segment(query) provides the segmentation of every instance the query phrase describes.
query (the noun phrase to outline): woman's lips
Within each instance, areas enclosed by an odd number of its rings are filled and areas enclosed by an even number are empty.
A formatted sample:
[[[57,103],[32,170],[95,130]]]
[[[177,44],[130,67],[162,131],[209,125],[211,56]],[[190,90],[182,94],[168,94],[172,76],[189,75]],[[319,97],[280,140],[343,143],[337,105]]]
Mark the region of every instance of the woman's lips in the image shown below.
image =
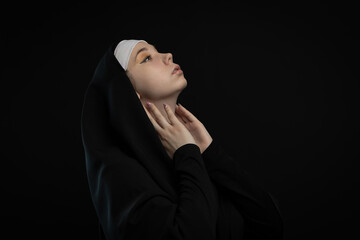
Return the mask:
[[[176,64],[173,70],[172,74],[178,74],[182,73],[182,71],[179,65]]]
[[[183,72],[180,68],[178,71],[177,69],[174,73],[173,71],[173,74],[179,74]]]

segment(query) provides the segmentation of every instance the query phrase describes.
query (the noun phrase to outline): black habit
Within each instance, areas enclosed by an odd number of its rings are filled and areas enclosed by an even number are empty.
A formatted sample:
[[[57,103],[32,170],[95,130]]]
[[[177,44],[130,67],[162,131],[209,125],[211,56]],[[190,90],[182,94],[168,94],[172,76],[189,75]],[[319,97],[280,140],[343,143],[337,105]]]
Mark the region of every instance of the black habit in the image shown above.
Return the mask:
[[[239,161],[228,155],[218,140],[214,139],[207,149],[201,154],[199,146],[192,144],[186,144],[177,149],[172,160],[167,154],[133,87],[124,70],[114,56],[114,50],[118,42],[114,42],[109,48],[99,63],[86,90],[81,117],[81,132],[85,155],[88,180],[90,191],[99,222],[99,239],[116,240],[172,239],[177,240],[283,239],[283,220],[278,201],[242,168]]]

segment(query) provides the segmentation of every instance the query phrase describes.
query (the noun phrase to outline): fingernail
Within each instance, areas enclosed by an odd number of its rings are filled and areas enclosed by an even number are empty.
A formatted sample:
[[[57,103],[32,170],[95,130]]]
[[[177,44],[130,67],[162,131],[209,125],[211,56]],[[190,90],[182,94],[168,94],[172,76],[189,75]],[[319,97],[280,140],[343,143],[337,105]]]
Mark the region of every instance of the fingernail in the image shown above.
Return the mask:
[[[151,103],[149,102],[147,102],[147,107],[150,107],[151,105]]]
[[[164,108],[167,108],[167,106],[164,102],[163,104]]]

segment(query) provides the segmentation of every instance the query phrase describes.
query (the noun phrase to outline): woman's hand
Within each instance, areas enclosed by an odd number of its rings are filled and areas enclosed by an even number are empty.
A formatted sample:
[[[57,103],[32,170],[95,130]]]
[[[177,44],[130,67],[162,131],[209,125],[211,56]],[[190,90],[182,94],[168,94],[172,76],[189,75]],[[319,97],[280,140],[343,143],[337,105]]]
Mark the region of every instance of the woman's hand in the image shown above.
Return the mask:
[[[212,138],[202,123],[189,111],[180,104],[176,106],[175,113],[175,114],[178,120],[184,125],[194,138],[201,151],[201,153],[203,153],[213,140]]]
[[[170,124],[164,117],[157,108],[154,104],[151,104],[145,108],[149,118],[158,134],[161,141],[166,151],[172,160],[174,154],[177,149],[183,145],[190,143],[196,144],[195,140],[191,134],[187,129],[178,119],[172,111],[168,106],[164,105],[165,110],[170,121]]]

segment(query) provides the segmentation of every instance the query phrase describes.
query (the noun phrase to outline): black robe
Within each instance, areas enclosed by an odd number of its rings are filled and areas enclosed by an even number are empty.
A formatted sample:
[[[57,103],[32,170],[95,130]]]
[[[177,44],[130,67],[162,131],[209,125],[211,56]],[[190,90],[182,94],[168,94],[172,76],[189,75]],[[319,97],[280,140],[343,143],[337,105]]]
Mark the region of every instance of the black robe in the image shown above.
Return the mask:
[[[81,132],[85,155],[88,180],[90,191],[99,222],[99,239],[142,239],[210,240],[245,239],[283,239],[283,221],[277,200],[242,169],[240,163],[227,154],[221,144],[215,139],[202,154],[196,144],[186,144],[177,149],[172,160],[168,156],[131,83],[113,53],[118,42],[114,42],[109,48],[99,63],[92,79],[86,89],[81,118]]]

